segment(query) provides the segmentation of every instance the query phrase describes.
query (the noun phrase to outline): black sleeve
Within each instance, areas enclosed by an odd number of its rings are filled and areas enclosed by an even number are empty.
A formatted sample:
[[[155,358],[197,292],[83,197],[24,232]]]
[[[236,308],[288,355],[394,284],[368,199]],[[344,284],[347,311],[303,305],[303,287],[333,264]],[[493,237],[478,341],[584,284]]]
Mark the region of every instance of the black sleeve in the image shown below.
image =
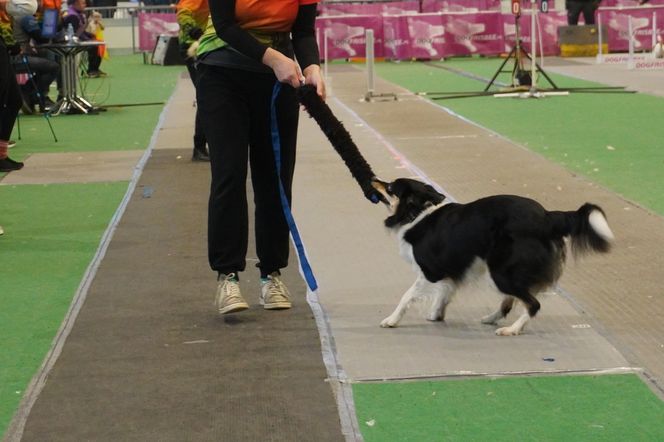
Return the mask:
[[[253,59],[261,62],[267,47],[259,42],[239,26],[235,19],[235,0],[210,0],[209,3],[211,18],[218,36],[236,50],[243,54],[248,56]]]
[[[298,63],[303,70],[307,67],[313,64],[319,65],[320,61],[318,46],[316,39],[315,28],[316,10],[317,4],[301,5],[297,16],[292,28],[292,36],[294,49]]]

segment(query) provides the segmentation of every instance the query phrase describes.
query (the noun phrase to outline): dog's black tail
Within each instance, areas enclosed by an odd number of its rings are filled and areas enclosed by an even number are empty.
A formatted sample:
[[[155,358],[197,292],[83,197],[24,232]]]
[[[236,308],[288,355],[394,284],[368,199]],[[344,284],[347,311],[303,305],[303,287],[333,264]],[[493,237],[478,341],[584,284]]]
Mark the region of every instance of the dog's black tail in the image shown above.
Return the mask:
[[[557,211],[549,212],[549,215],[553,222],[553,228],[555,232],[563,236],[570,236],[572,251],[575,255],[581,255],[591,252],[605,253],[609,251],[614,236],[609,226],[603,210],[598,206],[587,202],[576,211]]]
[[[329,107],[316,92],[315,85],[304,85],[296,89],[297,98],[309,114],[317,123],[347,166],[353,176],[359,184],[365,196],[371,201],[376,203],[384,198],[370,183],[376,178],[371,168],[359,151],[348,132],[343,125],[334,115]]]

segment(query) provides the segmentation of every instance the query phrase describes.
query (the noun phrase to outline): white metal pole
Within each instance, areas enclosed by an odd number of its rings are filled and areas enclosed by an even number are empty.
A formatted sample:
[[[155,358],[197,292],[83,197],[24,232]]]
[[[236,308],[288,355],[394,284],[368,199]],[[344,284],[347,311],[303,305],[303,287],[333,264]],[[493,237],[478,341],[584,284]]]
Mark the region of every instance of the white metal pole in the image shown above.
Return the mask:
[[[531,0],[531,32],[530,30],[531,38],[531,90],[536,90],[537,84],[536,57],[537,57],[536,42],[536,24],[537,4],[537,0]]]
[[[602,63],[603,61],[603,47],[602,30],[601,13],[598,12],[597,17],[597,21],[598,43],[598,53],[596,58],[596,62],[598,63]]]
[[[633,25],[632,18],[631,14],[628,18],[628,31],[629,45],[628,64],[628,69],[634,69],[634,58]]]
[[[328,46],[329,32],[329,28],[325,28],[323,34],[324,68],[324,76],[326,83],[329,83],[328,70],[329,59],[328,54]]]
[[[375,89],[374,86],[374,31],[371,29],[366,29],[365,33],[366,39],[366,59],[367,79],[368,85],[367,96],[369,97],[373,95]]]
[[[653,12],[652,17],[652,32],[651,47],[653,50],[657,42],[657,21],[655,12]],[[654,59],[654,51],[651,50],[653,57]]]

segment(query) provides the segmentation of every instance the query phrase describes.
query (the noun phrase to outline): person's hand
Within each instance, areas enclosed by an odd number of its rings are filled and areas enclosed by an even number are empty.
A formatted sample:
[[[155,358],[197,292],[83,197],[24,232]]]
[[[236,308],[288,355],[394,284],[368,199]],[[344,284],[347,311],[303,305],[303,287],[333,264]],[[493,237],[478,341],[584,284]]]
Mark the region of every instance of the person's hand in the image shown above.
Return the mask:
[[[189,37],[193,39],[194,40],[198,40],[203,34],[204,33],[202,29],[197,27],[192,27],[189,31],[188,33]]]
[[[326,97],[326,93],[325,84],[321,72],[319,65],[312,64],[305,68],[303,72],[305,79],[305,84],[309,84],[315,86],[318,94],[324,101]]]
[[[305,80],[297,63],[293,60],[272,48],[268,48],[263,56],[262,62],[273,70],[279,82],[288,84],[295,88],[300,86]]]

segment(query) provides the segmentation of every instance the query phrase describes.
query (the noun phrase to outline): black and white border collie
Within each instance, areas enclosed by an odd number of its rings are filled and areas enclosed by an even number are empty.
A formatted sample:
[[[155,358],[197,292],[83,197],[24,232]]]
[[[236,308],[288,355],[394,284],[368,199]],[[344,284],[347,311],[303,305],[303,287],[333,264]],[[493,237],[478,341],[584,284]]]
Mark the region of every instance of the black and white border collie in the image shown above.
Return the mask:
[[[496,329],[496,334],[501,336],[518,335],[530,318],[535,316],[541,306],[535,295],[552,287],[561,276],[566,255],[566,239],[570,240],[572,252],[576,255],[592,252],[608,253],[613,235],[602,209],[597,205],[586,203],[575,211],[547,211],[535,200],[513,195],[499,195],[486,197],[466,204],[444,202],[445,197],[429,185],[413,179],[401,178],[389,183],[374,179],[372,184],[382,195],[391,213],[384,222],[386,227],[396,232],[402,257],[414,266],[418,278],[405,293],[393,313],[381,322],[381,327],[396,327],[413,301],[423,298],[429,298],[430,305],[425,318],[432,321],[444,321],[446,308],[458,288],[477,279],[488,272],[490,284],[504,297],[497,311],[481,319],[482,323],[495,324],[510,312],[516,299],[521,301],[526,310],[512,325]]]

